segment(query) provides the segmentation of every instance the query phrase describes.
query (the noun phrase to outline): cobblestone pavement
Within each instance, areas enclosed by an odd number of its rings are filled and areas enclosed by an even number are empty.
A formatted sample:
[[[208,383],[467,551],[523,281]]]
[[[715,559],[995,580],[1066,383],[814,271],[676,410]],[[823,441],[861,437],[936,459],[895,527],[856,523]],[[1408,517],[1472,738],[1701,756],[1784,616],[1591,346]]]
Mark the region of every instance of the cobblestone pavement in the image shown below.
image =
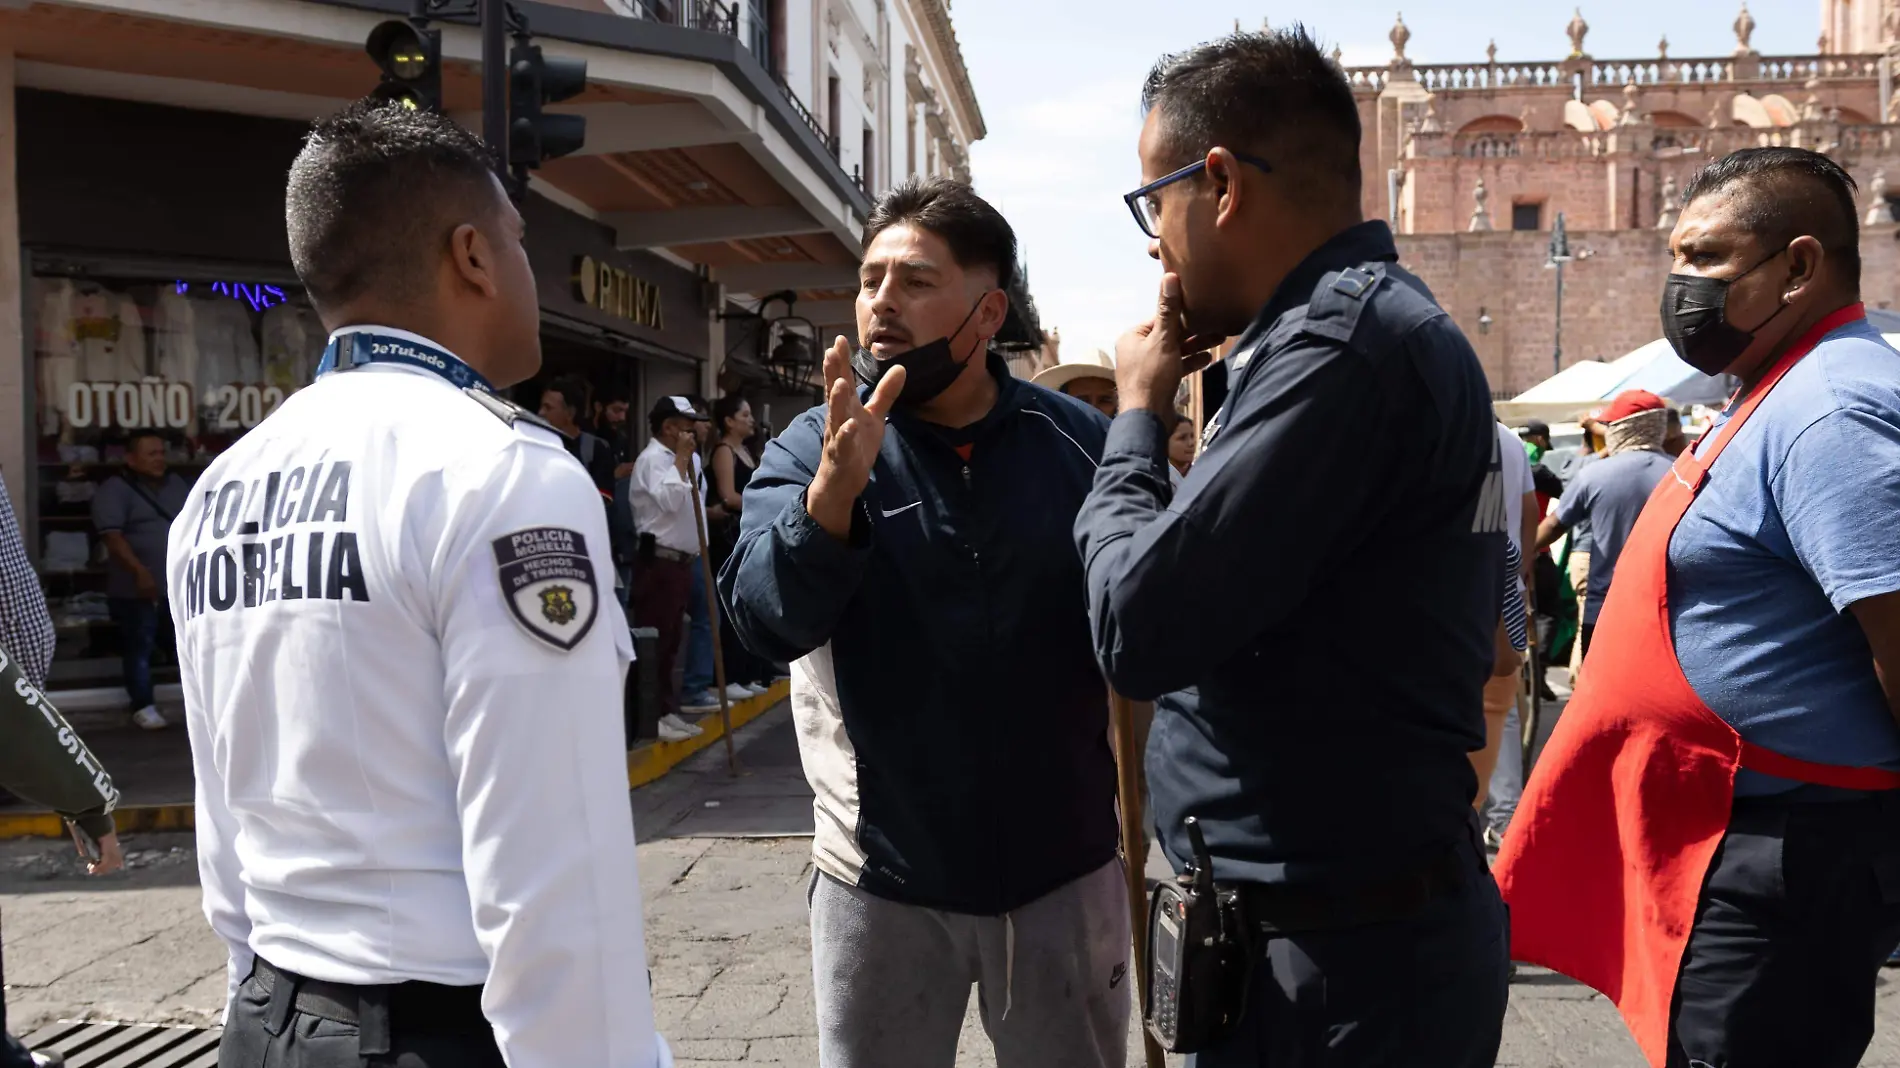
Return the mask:
[[[742,777],[730,778],[718,746],[634,796],[657,1020],[686,1068],[739,1065],[816,1065],[805,892],[810,880],[810,799],[798,769],[788,715],[781,708],[740,732]],[[215,1023],[223,992],[223,953],[201,916],[189,835],[146,835],[127,840],[135,870],[108,879],[86,880],[66,847],[44,842],[0,842],[0,922],[4,922],[6,998],[15,1033],[58,1019],[78,1018],[205,1025]],[[1527,968],[1514,985],[1500,1064],[1521,1068],[1640,1068],[1642,1063],[1611,1008],[1599,996],[1560,977]],[[1865,1065],[1900,1068],[1900,987],[1883,975],[1879,993],[1879,1030]],[[989,1068],[995,1064],[974,1015],[966,1023],[957,1068]],[[1132,1026],[1130,1065],[1141,1063]]]

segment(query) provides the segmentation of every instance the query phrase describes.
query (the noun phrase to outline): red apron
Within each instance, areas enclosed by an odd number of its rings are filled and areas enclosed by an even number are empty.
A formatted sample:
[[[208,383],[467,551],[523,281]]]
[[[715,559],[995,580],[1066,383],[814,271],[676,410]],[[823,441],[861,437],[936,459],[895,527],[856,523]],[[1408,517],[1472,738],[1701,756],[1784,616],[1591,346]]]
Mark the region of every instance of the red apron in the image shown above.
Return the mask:
[[[1730,819],[1736,770],[1743,767],[1782,778],[1859,790],[1900,788],[1900,772],[1809,763],[1774,753],[1745,741],[1697,697],[1678,664],[1671,635],[1666,577],[1668,541],[1725,447],[1787,371],[1827,333],[1864,315],[1858,303],[1830,315],[1797,342],[1748,396],[1710,444],[1681,456],[1650,497],[1618,559],[1614,586],[1600,612],[1581,685],[1570,700],[1535,768],[1493,871],[1511,909],[1512,958],[1551,968],[1597,989],[1618,1006],[1642,1051],[1656,1068],[1665,1065],[1672,998],[1706,874]]]

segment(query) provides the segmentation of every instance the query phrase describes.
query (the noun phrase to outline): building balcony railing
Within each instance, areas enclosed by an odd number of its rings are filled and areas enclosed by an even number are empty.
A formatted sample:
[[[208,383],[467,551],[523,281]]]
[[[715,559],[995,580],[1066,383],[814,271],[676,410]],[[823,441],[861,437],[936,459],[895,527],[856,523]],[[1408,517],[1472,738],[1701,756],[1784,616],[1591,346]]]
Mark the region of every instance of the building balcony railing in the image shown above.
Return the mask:
[[[1581,73],[1588,87],[1618,88],[1624,85],[1669,87],[1735,83],[1802,84],[1811,79],[1878,78],[1880,55],[1810,56],[1734,56],[1714,58],[1654,58],[1639,60],[1601,60],[1582,58],[1572,61],[1503,62],[1417,65],[1410,67],[1412,77],[1425,89],[1434,93],[1548,87],[1571,88],[1574,74]],[[1381,92],[1396,76],[1390,67],[1346,67],[1346,76],[1356,91]]]
[[[1690,156],[1714,159],[1747,147],[1803,147],[1847,158],[1865,154],[1889,154],[1900,147],[1900,126],[1812,122],[1773,128],[1626,127],[1610,133],[1589,133],[1569,130],[1479,134],[1417,133],[1412,135],[1407,157],[1415,160],[1437,158],[1558,160],[1603,157],[1615,151],[1646,153],[1657,159]]]
[[[627,15],[644,20],[692,29],[725,33],[738,36],[739,10],[716,0],[618,0]]]
[[[840,141],[811,111],[784,79],[775,55],[769,24],[756,0],[742,0],[729,4],[716,0],[614,0],[624,14],[634,18],[697,30],[722,33],[737,38],[767,70],[794,112],[828,150],[834,162],[839,162],[842,171]],[[864,183],[860,177],[856,182],[862,190]]]

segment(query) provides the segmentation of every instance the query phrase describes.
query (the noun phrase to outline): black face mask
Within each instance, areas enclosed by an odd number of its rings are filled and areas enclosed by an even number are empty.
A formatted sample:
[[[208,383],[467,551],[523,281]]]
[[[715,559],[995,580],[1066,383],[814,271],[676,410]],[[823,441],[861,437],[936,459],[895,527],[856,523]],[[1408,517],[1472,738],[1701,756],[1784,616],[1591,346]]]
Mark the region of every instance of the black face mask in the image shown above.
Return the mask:
[[[857,378],[866,385],[875,388],[893,366],[903,366],[908,373],[896,404],[899,408],[913,408],[929,402],[953,384],[981,348],[981,342],[962,361],[953,357],[950,338],[961,331],[981,304],[981,297],[952,334],[913,348],[886,360],[878,360],[865,346],[856,348],[852,356],[852,365]]]
[[[1671,273],[1667,278],[1661,305],[1662,326],[1665,337],[1679,356],[1696,370],[1711,376],[1723,373],[1747,350],[1757,333],[1789,306],[1783,303],[1766,319],[1753,328],[1744,330],[1729,323],[1726,318],[1726,297],[1732,283],[1752,273],[1787,250],[1785,246],[1733,278],[1720,279]]]

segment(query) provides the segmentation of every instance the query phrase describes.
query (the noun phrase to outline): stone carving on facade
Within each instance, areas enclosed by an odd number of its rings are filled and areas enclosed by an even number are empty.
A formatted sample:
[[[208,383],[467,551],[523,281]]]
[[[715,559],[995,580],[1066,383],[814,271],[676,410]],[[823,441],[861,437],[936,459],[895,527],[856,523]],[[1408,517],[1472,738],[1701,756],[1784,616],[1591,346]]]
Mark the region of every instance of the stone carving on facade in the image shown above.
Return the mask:
[[[1635,126],[1643,123],[1643,118],[1639,110],[1640,90],[1634,83],[1627,83],[1623,89],[1624,105],[1619,120],[1619,126]]]
[[[1739,14],[1732,27],[1737,39],[1736,55],[1753,54],[1751,42],[1753,32],[1756,28],[1756,23],[1748,9],[1744,0]]]
[[[1733,105],[1730,97],[1725,94],[1717,94],[1712,102],[1708,124],[1710,129],[1717,129],[1726,128],[1734,124],[1733,115]]]
[[[1336,43],[1330,55],[1331,62],[1334,66],[1343,70],[1343,53],[1341,47]]]
[[[828,8],[826,12],[826,23],[827,41],[830,52],[834,57],[839,54],[841,27],[840,19],[836,11]]]
[[[1492,65],[1496,64],[1497,47],[1494,39],[1492,39],[1486,48],[1487,64]]]
[[[1655,229],[1662,231],[1672,231],[1679,217],[1678,188],[1674,176],[1665,176],[1661,189],[1661,204]]]
[[[1800,120],[1804,122],[1820,122],[1825,114],[1820,97],[1821,79],[1816,75],[1809,78],[1804,85],[1807,94],[1801,107]]]
[[[1658,51],[1659,59],[1666,62],[1668,59],[1668,53],[1669,43],[1665,34],[1660,40],[1658,46]]]
[[[1442,133],[1444,129],[1437,112],[1435,94],[1428,94],[1425,99],[1425,112],[1418,124],[1416,132],[1424,134],[1435,134]]]
[[[1573,59],[1583,58],[1586,54],[1584,48],[1585,39],[1590,27],[1581,15],[1580,7],[1574,10],[1573,18],[1565,29],[1570,41],[1571,50],[1568,58]]]
[[[1883,0],[1882,27],[1882,45],[1885,50],[1891,51],[1900,46],[1900,0]]]
[[[1884,169],[1876,171],[1870,182],[1869,189],[1870,195],[1869,206],[1864,219],[1864,225],[1869,226],[1885,225],[1895,221],[1892,208],[1887,198],[1887,180]]]
[[[1473,193],[1474,207],[1468,226],[1468,232],[1487,232],[1493,229],[1488,213],[1487,204],[1488,194],[1483,177],[1481,175],[1477,180]]]
[[[1520,110],[1519,119],[1521,127],[1526,131],[1534,130],[1536,126],[1537,111],[1533,104],[1525,103]]]
[[[1394,47],[1394,55],[1388,65],[1391,77],[1407,79],[1412,77],[1412,63],[1405,57],[1405,48],[1411,37],[1411,32],[1404,22],[1401,11],[1397,16],[1394,25],[1387,37]]]

